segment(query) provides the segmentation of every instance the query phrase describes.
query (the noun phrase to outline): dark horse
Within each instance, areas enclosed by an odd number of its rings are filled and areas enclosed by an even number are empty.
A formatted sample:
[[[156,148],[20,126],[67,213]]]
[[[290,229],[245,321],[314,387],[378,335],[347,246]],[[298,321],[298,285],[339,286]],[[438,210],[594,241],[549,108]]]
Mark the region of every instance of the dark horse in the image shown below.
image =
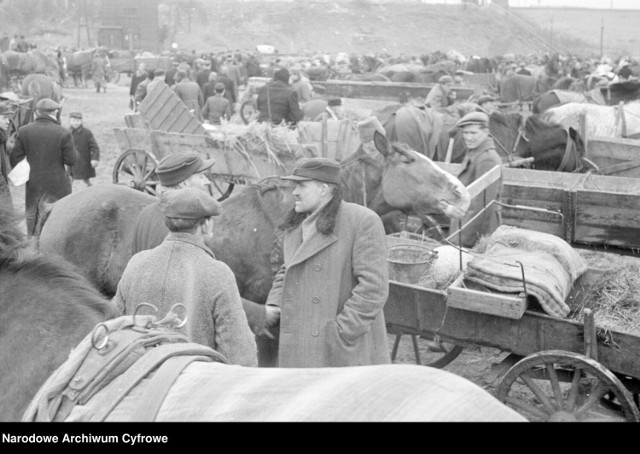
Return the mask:
[[[2,366],[0,376],[0,421],[15,421],[20,419],[35,391],[60,364],[65,361],[69,353],[93,328],[96,324],[116,315],[115,309],[75,267],[60,257],[39,254],[25,239],[17,225],[19,220],[7,207],[0,206],[0,359]]]
[[[533,157],[532,169],[573,172],[582,170],[582,158],[584,154],[584,143],[582,139],[574,128],[566,129],[561,125],[544,122],[540,117],[534,115],[526,118],[519,113],[504,114],[499,112],[493,112],[490,116],[489,130],[497,151],[505,163],[521,159]],[[460,132],[453,130],[454,140],[451,162],[462,162],[464,155],[464,146]],[[438,160],[443,161],[446,155],[446,144],[450,136],[447,135],[440,143],[438,150]]]

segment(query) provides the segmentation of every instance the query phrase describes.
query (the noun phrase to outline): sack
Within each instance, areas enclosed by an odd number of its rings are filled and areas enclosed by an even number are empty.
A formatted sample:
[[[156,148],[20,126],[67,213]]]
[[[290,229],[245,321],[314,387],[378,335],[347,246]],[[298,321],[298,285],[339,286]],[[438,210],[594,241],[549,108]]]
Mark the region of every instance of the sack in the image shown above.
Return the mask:
[[[29,180],[30,166],[26,158],[18,163],[11,171],[8,176],[9,183],[13,186],[20,186],[24,184]]]

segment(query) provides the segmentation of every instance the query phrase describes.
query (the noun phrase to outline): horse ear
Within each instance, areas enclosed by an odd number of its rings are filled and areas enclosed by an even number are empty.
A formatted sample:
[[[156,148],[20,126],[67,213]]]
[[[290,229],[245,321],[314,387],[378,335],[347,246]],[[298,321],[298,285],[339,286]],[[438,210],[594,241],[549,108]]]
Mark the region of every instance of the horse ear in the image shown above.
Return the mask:
[[[392,150],[391,144],[385,136],[379,132],[375,131],[373,136],[374,144],[377,150],[383,155],[387,157],[391,154]]]

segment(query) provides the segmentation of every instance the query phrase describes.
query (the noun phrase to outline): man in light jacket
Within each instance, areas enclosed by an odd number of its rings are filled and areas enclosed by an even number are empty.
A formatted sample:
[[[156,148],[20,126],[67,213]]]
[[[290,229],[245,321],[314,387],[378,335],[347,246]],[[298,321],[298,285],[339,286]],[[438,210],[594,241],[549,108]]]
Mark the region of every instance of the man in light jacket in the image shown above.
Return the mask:
[[[279,323],[278,367],[339,367],[390,363],[390,357],[383,308],[388,296],[388,276],[386,239],[382,221],[376,213],[366,207],[342,201],[340,185],[340,167],[337,161],[324,158],[311,158],[298,165],[291,176],[281,178],[294,181],[295,206],[285,221],[284,263],[277,274],[267,301],[267,322],[274,327]]]

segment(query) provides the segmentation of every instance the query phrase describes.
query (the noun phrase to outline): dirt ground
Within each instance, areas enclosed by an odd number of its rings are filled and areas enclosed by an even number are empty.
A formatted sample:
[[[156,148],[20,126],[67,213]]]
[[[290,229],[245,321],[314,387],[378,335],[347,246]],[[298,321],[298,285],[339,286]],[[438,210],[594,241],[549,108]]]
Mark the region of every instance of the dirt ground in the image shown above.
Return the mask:
[[[92,130],[100,147],[101,152],[100,163],[93,184],[110,184],[115,163],[121,152],[113,134],[113,129],[126,127],[124,117],[129,112],[128,101],[129,79],[123,76],[118,85],[110,84],[106,93],[96,93],[89,81],[89,88],[64,88],[65,99],[63,109],[62,122],[64,126],[69,126],[69,112],[78,111],[83,113],[85,126]],[[496,349],[479,346],[475,348],[466,348],[458,358],[443,368],[468,379],[493,393],[498,383],[495,367],[509,354]],[[591,267],[608,268],[615,265],[640,264],[640,259],[635,257],[621,256],[615,254],[590,250],[579,250],[581,254]],[[416,363],[410,336],[403,336],[395,363]],[[14,205],[19,213],[24,211],[24,187],[12,188]],[[424,359],[430,355],[427,341],[419,340],[420,353]],[[73,192],[83,190],[85,186],[82,181],[75,181],[73,187]],[[395,336],[389,334],[389,347],[392,348]]]

